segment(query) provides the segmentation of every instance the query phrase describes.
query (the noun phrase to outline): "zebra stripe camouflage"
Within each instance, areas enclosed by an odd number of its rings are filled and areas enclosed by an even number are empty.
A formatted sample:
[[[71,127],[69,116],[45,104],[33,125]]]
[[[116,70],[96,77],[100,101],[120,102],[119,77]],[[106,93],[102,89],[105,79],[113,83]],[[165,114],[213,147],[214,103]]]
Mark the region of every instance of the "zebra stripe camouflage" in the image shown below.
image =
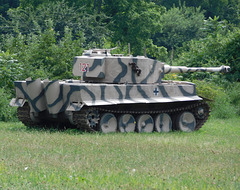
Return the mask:
[[[157,83],[153,85],[145,84],[104,84],[100,83],[98,84],[86,83],[79,81],[47,81],[49,80],[42,81],[38,79],[33,81],[16,81],[15,84],[17,96],[17,99],[26,99],[29,103],[31,108],[31,112],[39,112],[47,109],[50,114],[56,114],[65,110],[72,111],[79,111],[83,105],[92,106],[100,105],[146,103],[161,103],[183,101],[202,100],[196,94],[195,84],[184,82],[185,83],[164,82],[160,84]],[[19,104],[19,100],[15,102]]]

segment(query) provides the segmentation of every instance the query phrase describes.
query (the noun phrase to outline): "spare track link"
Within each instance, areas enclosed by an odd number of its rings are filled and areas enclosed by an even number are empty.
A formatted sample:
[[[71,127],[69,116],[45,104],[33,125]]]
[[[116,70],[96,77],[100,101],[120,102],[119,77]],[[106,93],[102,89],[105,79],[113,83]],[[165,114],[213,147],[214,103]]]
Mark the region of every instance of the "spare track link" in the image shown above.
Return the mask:
[[[73,112],[73,119],[74,125],[76,125],[78,129],[83,130],[81,131],[94,132],[99,131],[98,127],[92,128],[91,129],[89,122],[87,118],[87,115],[88,109],[94,109],[102,113],[125,114],[136,114],[134,115],[146,114],[155,115],[153,114],[167,113],[175,116],[184,111],[189,111],[193,113],[196,119],[196,123],[197,123],[195,130],[199,130],[207,120],[209,116],[210,110],[209,106],[206,102],[202,101],[200,101],[186,106],[183,104],[177,108],[157,110],[145,111],[137,111],[121,110],[107,109],[103,107],[105,106],[99,107],[91,107],[89,108],[87,107],[78,112]],[[202,117],[198,117],[198,109],[199,107],[203,107],[205,111],[203,116]]]

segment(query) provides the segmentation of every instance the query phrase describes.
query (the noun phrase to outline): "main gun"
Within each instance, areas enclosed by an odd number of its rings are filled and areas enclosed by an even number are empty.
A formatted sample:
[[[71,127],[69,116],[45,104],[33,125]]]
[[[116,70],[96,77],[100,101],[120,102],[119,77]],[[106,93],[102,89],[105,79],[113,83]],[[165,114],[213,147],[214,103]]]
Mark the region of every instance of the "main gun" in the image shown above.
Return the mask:
[[[164,65],[164,72],[165,74],[172,73],[179,73],[196,72],[220,72],[225,73],[230,72],[230,67],[228,66],[212,67],[192,67],[180,66],[176,66]]]

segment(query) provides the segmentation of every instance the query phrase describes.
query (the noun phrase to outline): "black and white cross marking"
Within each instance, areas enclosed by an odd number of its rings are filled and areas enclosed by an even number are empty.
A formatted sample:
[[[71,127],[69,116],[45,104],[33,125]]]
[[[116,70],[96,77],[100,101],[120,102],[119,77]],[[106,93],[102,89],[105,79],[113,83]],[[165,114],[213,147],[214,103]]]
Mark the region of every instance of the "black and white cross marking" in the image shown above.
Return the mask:
[[[156,87],[153,92],[156,97],[159,93],[159,91],[157,87]]]

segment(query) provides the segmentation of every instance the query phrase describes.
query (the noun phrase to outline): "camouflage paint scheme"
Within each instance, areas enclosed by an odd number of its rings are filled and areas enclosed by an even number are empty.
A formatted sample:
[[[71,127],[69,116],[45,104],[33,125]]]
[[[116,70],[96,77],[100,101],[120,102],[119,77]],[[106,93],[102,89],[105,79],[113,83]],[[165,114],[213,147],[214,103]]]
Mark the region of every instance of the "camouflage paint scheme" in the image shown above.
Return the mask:
[[[30,108],[30,112],[35,113],[46,111],[54,118],[59,113],[65,112],[66,116],[70,112],[79,111],[84,106],[91,106],[110,105],[144,103],[161,103],[185,101],[202,100],[196,93],[195,84],[187,82],[161,81],[165,73],[176,72],[184,72],[207,71],[214,72],[227,70],[230,68],[224,66],[217,68],[198,68],[176,67],[172,67],[158,61],[141,56],[137,57],[117,55],[112,55],[106,49],[105,52],[91,50],[84,52],[82,56],[75,56],[73,66],[73,74],[80,77],[84,80],[61,80],[53,81],[45,80],[41,81],[40,79],[34,80],[28,79],[24,81],[15,81],[16,98],[12,99],[10,105],[22,107],[26,100],[29,104]]]

